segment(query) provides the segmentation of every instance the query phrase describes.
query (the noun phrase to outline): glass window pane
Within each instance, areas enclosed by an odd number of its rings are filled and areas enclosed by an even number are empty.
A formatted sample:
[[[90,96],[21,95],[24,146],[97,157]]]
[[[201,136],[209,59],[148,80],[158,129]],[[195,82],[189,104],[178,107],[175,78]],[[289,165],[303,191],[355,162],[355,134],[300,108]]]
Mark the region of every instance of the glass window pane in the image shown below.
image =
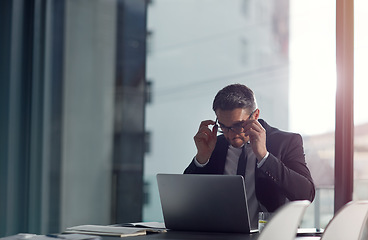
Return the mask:
[[[334,1],[304,1],[292,0],[290,12],[290,114],[290,130],[301,133],[303,137],[307,163],[316,185],[316,198],[305,214],[304,221],[305,226],[325,227],[334,214],[334,145],[336,81],[336,46],[335,42],[336,34],[336,5]]]
[[[354,132],[354,189],[353,200],[368,200],[368,113],[366,110],[366,104],[368,101],[367,91],[368,85],[366,81],[368,74],[365,59],[368,53],[368,35],[366,32],[365,24],[368,20],[368,3],[363,0],[356,0],[354,3],[354,50],[354,125],[355,123]]]
[[[103,224],[141,221],[143,196],[143,172],[144,138],[145,79],[146,5],[146,0],[122,1],[113,0],[98,1],[84,0],[76,1],[68,0],[66,4],[65,18],[64,87],[62,174],[61,224],[63,230],[68,226],[87,224]]]
[[[65,60],[64,73],[64,98],[62,123],[63,121],[63,137],[61,199],[61,229],[72,226],[86,223],[93,220],[95,224],[106,224],[110,222],[112,165],[113,124],[114,108],[114,82],[116,19],[116,1],[67,1],[65,12],[65,45],[64,56]]]
[[[155,177],[156,173],[182,173],[196,153],[193,138],[202,120],[216,118],[211,108],[213,99],[218,90],[231,83],[243,83],[253,89],[256,95],[262,118],[266,119],[270,124],[281,129],[301,133],[303,137],[307,163],[316,182],[317,196],[315,203],[309,209],[303,224],[307,226],[325,226],[333,214],[334,141],[335,93],[336,76],[335,45],[335,3],[330,1],[285,1],[215,0],[179,0],[175,1],[163,0],[154,0],[148,7],[149,51],[147,57],[147,78],[151,81],[151,102],[146,109],[146,127],[150,137],[149,150],[145,158],[146,204],[144,208],[144,220],[149,221],[162,219],[161,211]]]

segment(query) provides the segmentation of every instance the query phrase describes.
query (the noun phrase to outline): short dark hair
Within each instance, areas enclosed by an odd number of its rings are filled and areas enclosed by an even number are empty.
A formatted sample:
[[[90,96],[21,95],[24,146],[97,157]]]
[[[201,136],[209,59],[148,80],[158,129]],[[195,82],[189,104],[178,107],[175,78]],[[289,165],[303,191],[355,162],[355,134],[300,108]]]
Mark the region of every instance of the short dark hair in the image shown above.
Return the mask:
[[[214,99],[213,104],[213,110],[216,111],[217,109],[226,110],[233,110],[237,108],[241,108],[246,109],[250,111],[254,111],[257,107],[255,96],[252,90],[246,86],[241,84],[233,84],[225,87],[218,92]]]

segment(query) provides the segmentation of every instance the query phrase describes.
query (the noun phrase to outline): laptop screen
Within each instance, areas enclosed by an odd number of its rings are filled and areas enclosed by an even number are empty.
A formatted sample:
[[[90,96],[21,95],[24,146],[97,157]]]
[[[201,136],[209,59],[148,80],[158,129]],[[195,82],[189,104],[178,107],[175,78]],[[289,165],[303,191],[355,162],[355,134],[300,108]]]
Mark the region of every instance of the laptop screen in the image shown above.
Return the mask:
[[[157,178],[161,203],[165,224],[168,229],[186,231],[200,231],[223,232],[238,232],[247,233],[254,232],[250,227],[246,194],[243,177],[239,175],[206,175],[184,174],[158,174]]]

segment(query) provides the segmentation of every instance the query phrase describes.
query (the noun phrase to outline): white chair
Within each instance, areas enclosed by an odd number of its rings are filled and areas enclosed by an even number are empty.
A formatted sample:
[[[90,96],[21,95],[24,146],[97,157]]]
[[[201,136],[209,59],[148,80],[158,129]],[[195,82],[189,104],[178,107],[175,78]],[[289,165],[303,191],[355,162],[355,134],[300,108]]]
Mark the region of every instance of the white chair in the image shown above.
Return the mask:
[[[363,237],[363,231],[366,224],[367,219],[368,215],[368,201],[352,201],[343,206],[335,215],[331,220],[326,227],[321,239],[322,240],[366,240],[368,236]]]
[[[259,235],[258,240],[293,240],[296,238],[297,230],[306,209],[310,205],[310,201],[306,200],[301,201],[293,201],[286,204],[277,210],[273,215]]]

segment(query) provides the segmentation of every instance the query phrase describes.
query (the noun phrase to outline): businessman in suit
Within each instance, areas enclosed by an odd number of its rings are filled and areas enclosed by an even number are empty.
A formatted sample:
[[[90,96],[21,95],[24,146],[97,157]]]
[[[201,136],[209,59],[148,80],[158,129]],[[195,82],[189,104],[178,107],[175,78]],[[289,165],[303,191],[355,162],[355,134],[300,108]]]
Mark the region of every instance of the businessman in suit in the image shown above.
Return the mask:
[[[198,131],[194,138],[197,150],[197,154],[183,173],[188,174],[213,174],[244,175],[252,228],[256,228],[258,223],[258,211],[264,211],[273,212],[288,201],[299,200],[308,200],[313,201],[315,194],[315,187],[309,170],[306,165],[302,139],[299,134],[282,131],[270,126],[263,120],[259,118],[260,114],[253,91],[244,85],[234,84],[225,87],[217,93],[213,102],[213,109],[217,117],[216,121],[208,120],[202,121]],[[218,132],[223,133],[218,136]]]

